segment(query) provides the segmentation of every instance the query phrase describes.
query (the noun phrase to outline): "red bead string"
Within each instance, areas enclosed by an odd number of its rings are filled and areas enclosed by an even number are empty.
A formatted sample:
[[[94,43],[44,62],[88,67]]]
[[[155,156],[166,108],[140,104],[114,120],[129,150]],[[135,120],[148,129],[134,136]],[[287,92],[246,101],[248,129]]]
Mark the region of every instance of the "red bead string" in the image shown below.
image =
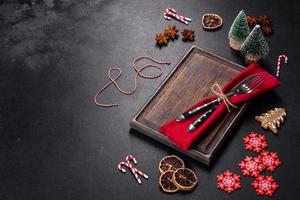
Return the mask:
[[[165,64],[170,65],[171,63],[167,61],[159,61],[151,57],[147,56],[141,56],[136,58],[133,62],[132,66],[136,73],[134,77],[134,86],[132,90],[130,91],[126,91],[122,90],[120,86],[118,85],[117,81],[120,77],[122,73],[122,70],[118,67],[111,67],[108,71],[108,77],[110,81],[100,89],[99,89],[94,98],[94,101],[96,105],[103,107],[112,107],[120,105],[115,103],[110,104],[100,103],[98,99],[99,99],[98,96],[108,87],[112,84],[122,93],[126,95],[130,95],[134,93],[136,91],[137,85],[137,80],[138,76],[139,76],[145,79],[154,79],[160,77],[163,73],[162,68],[159,66],[155,64],[150,64],[142,65],[140,68],[135,64],[139,61],[143,59],[148,59],[155,63],[160,64]],[[151,68],[158,69],[158,73],[155,75],[150,76],[144,74],[141,72],[147,68]],[[118,72],[114,78],[112,75],[113,70]]]

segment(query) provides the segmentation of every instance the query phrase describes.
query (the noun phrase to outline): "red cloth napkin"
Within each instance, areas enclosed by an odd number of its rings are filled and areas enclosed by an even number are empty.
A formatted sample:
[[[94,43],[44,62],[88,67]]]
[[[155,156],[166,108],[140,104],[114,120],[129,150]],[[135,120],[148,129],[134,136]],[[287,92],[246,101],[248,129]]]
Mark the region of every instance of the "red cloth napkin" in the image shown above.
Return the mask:
[[[160,127],[160,131],[169,138],[169,140],[179,147],[183,150],[186,150],[202,135],[217,122],[221,115],[228,112],[226,106],[223,102],[204,122],[201,126],[191,133],[188,133],[187,130],[188,126],[199,117],[202,113],[197,114],[193,116],[182,122],[178,122],[174,119],[166,123]],[[222,90],[224,93],[228,92],[232,88],[240,82],[250,76],[256,74],[261,74],[265,79],[263,84],[258,88],[254,91],[248,94],[243,94],[231,97],[229,100],[234,104],[237,105],[240,103],[250,100],[261,94],[266,92],[280,85],[279,80],[261,68],[257,63],[253,63],[248,67],[229,81]],[[210,101],[217,97],[210,97],[200,101],[194,105],[188,110],[190,110],[198,106]]]

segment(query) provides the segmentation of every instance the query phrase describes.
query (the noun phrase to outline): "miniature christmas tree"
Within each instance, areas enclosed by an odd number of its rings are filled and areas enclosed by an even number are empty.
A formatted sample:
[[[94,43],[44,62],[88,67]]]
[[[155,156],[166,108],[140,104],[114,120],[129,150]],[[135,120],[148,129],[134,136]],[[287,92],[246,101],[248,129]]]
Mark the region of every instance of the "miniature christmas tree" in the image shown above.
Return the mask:
[[[269,48],[268,44],[265,39],[262,33],[261,29],[259,25],[256,25],[251,32],[244,42],[241,47],[241,52],[245,57],[246,64],[247,63],[251,63],[251,62],[259,60],[264,57],[269,53]]]
[[[249,34],[250,31],[245,12],[242,10],[241,10],[231,26],[228,36],[229,40],[229,44],[232,49],[239,50],[242,44],[245,40]]]

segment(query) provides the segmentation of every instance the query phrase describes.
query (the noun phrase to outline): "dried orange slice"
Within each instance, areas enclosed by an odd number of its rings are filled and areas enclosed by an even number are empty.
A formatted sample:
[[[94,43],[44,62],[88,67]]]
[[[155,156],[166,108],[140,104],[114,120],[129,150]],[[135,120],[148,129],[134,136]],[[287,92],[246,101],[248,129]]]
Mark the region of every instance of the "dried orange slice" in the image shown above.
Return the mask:
[[[174,171],[170,170],[165,171],[163,174],[160,175],[159,184],[161,188],[164,192],[170,193],[174,193],[174,192],[178,191],[178,189],[176,185],[172,182],[173,178],[173,175]]]
[[[162,159],[159,164],[159,169],[160,173],[163,173],[168,170],[172,170],[174,171],[179,168],[183,168],[185,167],[184,165],[184,161],[178,157],[174,155],[170,155],[172,156],[167,156]]]
[[[191,170],[187,168],[178,168],[173,174],[173,182],[180,190],[189,191],[194,189],[198,182],[198,180],[194,172]]]

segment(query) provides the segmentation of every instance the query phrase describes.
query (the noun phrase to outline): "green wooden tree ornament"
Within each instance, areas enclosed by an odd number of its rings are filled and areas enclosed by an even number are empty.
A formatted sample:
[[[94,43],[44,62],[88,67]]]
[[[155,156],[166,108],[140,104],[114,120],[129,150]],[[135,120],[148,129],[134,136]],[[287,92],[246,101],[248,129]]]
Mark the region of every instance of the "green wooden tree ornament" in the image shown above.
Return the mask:
[[[260,60],[260,59],[265,57],[269,52],[269,47],[267,42],[264,37],[262,33],[261,27],[258,25],[256,25],[251,32],[244,42],[241,47],[241,51],[242,55],[244,55],[246,64],[247,63],[251,63],[251,62]]]
[[[247,20],[246,14],[245,14],[244,10],[241,10],[235,19],[233,23],[230,28],[228,36],[229,42],[230,47],[235,50],[240,50],[240,48],[242,44],[245,40],[249,34],[250,31],[249,26]]]

